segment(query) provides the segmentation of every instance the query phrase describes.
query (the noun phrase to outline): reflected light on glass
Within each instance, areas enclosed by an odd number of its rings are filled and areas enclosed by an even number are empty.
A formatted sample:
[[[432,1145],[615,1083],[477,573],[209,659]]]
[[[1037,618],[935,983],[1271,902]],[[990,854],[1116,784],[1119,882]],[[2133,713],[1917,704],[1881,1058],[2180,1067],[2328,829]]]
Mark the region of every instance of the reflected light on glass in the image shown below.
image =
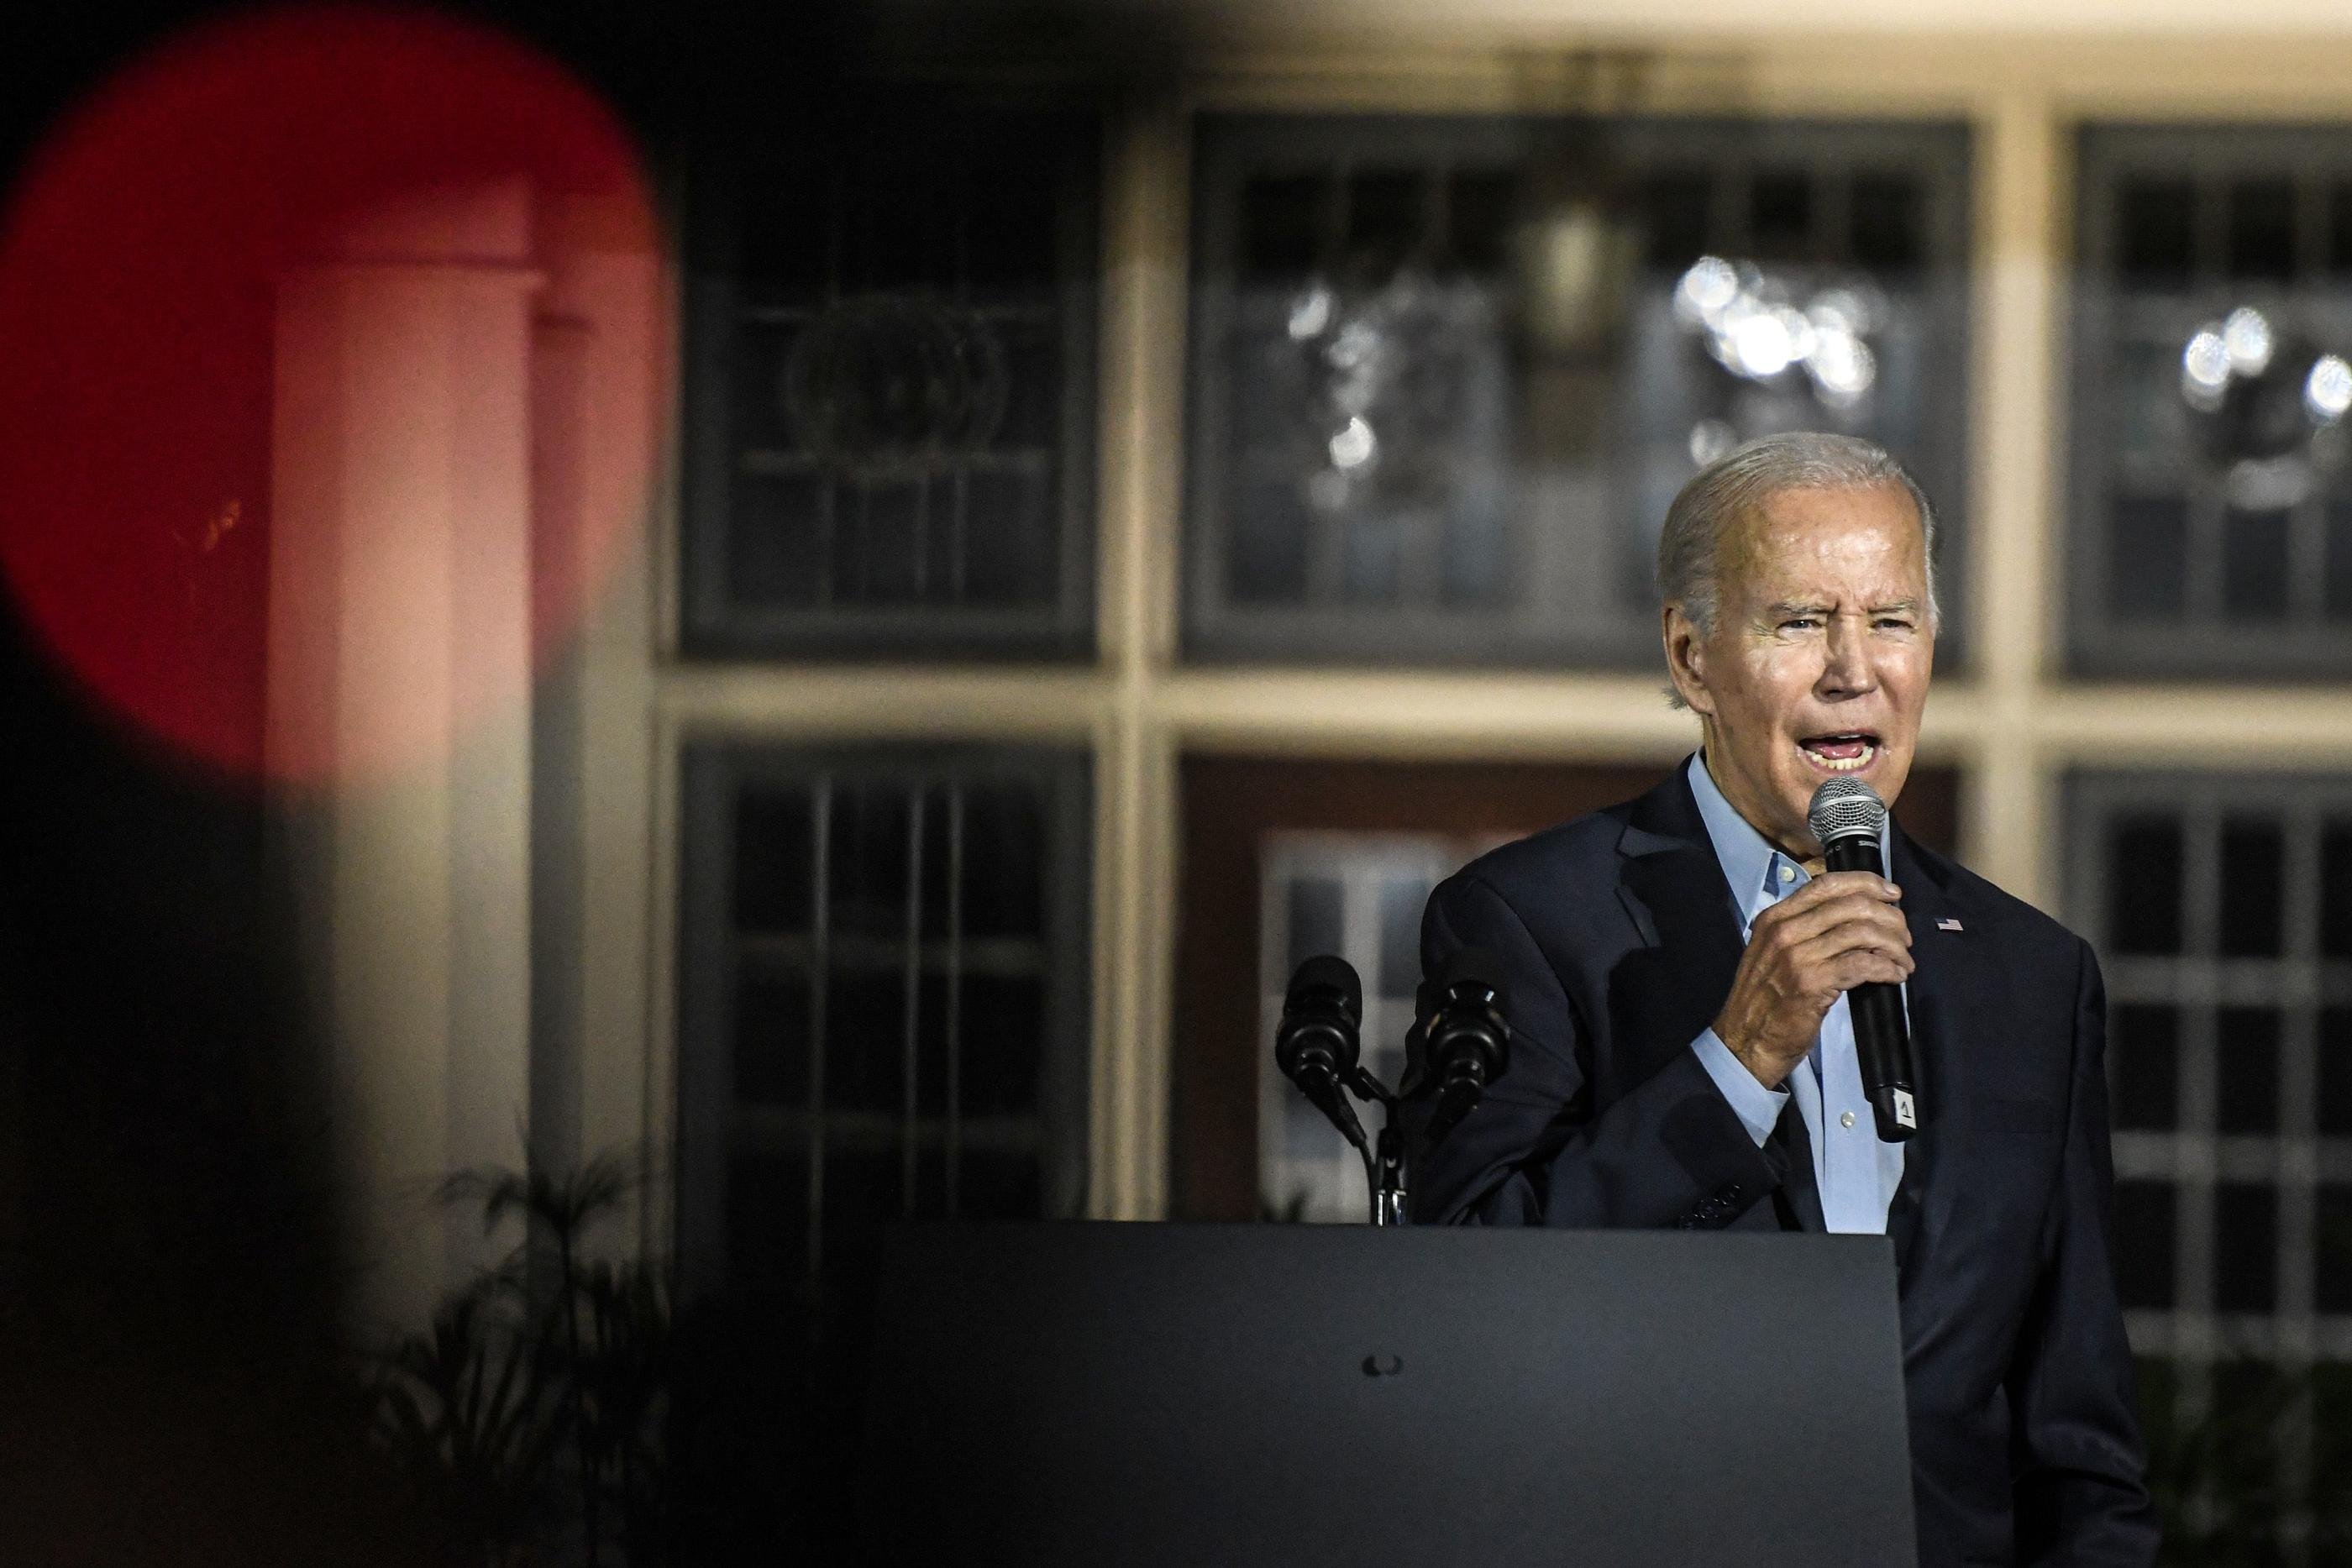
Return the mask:
[[[1321,334],[1328,326],[1333,306],[1332,295],[1328,287],[1318,282],[1312,285],[1295,298],[1290,308],[1287,324],[1288,336],[1295,341],[1304,341]]]
[[[2333,425],[2352,409],[2352,364],[2336,354],[2322,355],[2313,365],[2305,383],[2304,401],[2306,413],[2315,424]]]
[[[1755,311],[1743,315],[1731,328],[1729,348],[1738,368],[1748,376],[1761,379],[1780,374],[1798,355],[1787,321],[1776,311]]]
[[[1842,327],[1817,329],[1815,342],[1805,365],[1822,401],[1836,408],[1850,407],[1866,394],[1875,380],[1874,355],[1853,333]]]
[[[1676,287],[1675,302],[1677,316],[1691,326],[1703,322],[1714,326],[1716,318],[1730,304],[1738,291],[1738,277],[1731,263],[1715,256],[1703,256],[1685,271]]]
[[[2261,375],[2269,365],[2274,344],[2273,330],[2265,317],[2252,308],[2242,307],[2232,310],[2224,320],[2221,335],[2231,370],[2236,374],[2251,377]]]
[[[1826,406],[1843,410],[1856,405],[1875,382],[1875,359],[1863,336],[1876,324],[1879,313],[1862,288],[1835,287],[1820,290],[1801,310],[1790,304],[1788,287],[1752,266],[1706,256],[1685,271],[1673,292],[1673,311],[1686,329],[1704,335],[1707,353],[1732,373],[1750,381],[1769,382],[1799,364],[1804,367],[1818,399]]]
[[[1343,470],[1354,470],[1370,460],[1377,451],[1377,440],[1370,425],[1360,416],[1350,418],[1347,424],[1329,441],[1329,456],[1334,466]]]
[[[1730,423],[1719,419],[1706,419],[1694,425],[1689,434],[1688,444],[1689,455],[1694,466],[1704,467],[1727,454],[1736,444],[1737,434]]]
[[[2219,407],[2231,376],[2231,358],[2221,333],[2210,327],[2196,331],[2184,348],[2182,359],[2182,392],[2185,401],[2201,412],[2210,412]]]

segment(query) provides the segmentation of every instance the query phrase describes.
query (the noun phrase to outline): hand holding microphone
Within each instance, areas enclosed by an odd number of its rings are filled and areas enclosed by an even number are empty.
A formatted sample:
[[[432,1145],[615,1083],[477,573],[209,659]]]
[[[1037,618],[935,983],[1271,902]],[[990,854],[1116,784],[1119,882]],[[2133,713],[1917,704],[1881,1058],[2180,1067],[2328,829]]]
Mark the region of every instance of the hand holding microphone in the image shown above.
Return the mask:
[[[1714,1023],[1717,1035],[1767,1088],[1778,1088],[1812,1050],[1823,1019],[1841,995],[1850,993],[1858,1058],[1884,1140],[1902,1141],[1916,1128],[1916,1088],[1909,1068],[1909,1043],[1897,988],[1914,972],[1910,932],[1899,908],[1899,893],[1883,875],[1877,834],[1885,810],[1874,790],[1861,780],[1831,780],[1817,790],[1808,821],[1824,848],[1828,871],[1756,916],[1727,999]]]

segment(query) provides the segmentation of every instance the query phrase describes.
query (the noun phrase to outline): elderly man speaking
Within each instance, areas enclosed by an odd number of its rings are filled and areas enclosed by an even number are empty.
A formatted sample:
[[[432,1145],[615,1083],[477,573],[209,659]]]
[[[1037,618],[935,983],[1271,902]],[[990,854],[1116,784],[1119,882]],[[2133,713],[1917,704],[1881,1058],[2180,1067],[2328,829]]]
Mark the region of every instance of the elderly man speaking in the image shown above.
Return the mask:
[[[2101,975],[2088,945],[2038,912],[1888,827],[1885,877],[1824,869],[1807,809],[1824,780],[1864,779],[1891,807],[1911,770],[1937,632],[1933,511],[1916,482],[1881,448],[1847,437],[1798,433],[1751,442],[1696,474],[1672,505],[1657,552],[1664,645],[1676,702],[1698,716],[1702,748],[1644,796],[1494,851],[1438,887],[1423,919],[1423,966],[1434,976],[1465,946],[1501,958],[1516,1043],[1510,1068],[1478,1109],[1419,1160],[1411,1190],[1418,1219],[1568,1227],[1753,1228],[1887,1233],[1897,1257],[1921,1564],[2148,1564],[2158,1545],[2111,1265],[2111,1176]],[[1899,987],[1916,1061],[1919,1130],[1906,1142],[1881,1142],[1862,1073],[1847,992],[1866,983]],[[1803,1452],[1724,1454],[1725,1465],[1804,1466]],[[1758,1313],[1801,1315],[1803,1301],[1757,1300]]]

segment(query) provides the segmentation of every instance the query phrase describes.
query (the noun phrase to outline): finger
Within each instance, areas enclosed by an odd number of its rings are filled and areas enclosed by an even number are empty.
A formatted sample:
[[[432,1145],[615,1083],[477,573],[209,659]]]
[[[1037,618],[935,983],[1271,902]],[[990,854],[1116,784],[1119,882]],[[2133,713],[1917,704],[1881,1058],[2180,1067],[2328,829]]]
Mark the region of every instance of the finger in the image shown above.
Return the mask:
[[[1886,904],[1899,903],[1900,894],[1892,883],[1872,873],[1858,872],[1828,873],[1811,879],[1807,883],[1757,915],[1755,924],[1761,925],[1773,920],[1791,918],[1825,902],[1845,896],[1861,895]]]
[[[1908,963],[1898,963],[1886,955],[1874,950],[1856,950],[1842,956],[1829,967],[1828,974],[1838,992],[1849,991],[1857,986],[1870,983],[1899,985],[1908,980],[1912,970]]]
[[[1801,943],[1790,952],[1790,960],[1801,974],[1813,973],[1835,965],[1853,954],[1877,954],[1898,967],[1906,977],[1916,966],[1907,943],[1895,942],[1885,929],[1870,922],[1857,921],[1843,924]]]
[[[1766,949],[1799,947],[1833,929],[1858,923],[1883,935],[1887,942],[1907,948],[1912,942],[1909,928],[1902,915],[1892,905],[1866,897],[1850,894],[1841,899],[1817,904],[1766,928],[1760,925],[1751,935],[1751,942],[1762,937]]]

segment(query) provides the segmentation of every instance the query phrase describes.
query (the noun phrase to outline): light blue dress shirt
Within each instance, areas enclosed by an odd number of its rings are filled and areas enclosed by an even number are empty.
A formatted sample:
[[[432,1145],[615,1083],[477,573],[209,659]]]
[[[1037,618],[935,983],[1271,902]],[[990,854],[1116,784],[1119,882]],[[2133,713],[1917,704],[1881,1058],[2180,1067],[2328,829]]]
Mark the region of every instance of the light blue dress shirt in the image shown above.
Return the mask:
[[[1881,1143],[1860,1074],[1848,998],[1841,994],[1825,1016],[1806,1068],[1790,1074],[1787,1091],[1768,1090],[1732,1053],[1710,1026],[1691,1047],[1759,1147],[1766,1143],[1792,1091],[1811,1144],[1816,1183],[1827,1228],[1832,1232],[1884,1234],[1888,1208],[1903,1174],[1905,1145]],[[1772,847],[1726,800],[1699,754],[1688,762],[1688,779],[1738,912],[1745,944],[1756,915],[1811,880],[1803,868]],[[1892,866],[1886,830],[1882,829],[1882,860]]]

